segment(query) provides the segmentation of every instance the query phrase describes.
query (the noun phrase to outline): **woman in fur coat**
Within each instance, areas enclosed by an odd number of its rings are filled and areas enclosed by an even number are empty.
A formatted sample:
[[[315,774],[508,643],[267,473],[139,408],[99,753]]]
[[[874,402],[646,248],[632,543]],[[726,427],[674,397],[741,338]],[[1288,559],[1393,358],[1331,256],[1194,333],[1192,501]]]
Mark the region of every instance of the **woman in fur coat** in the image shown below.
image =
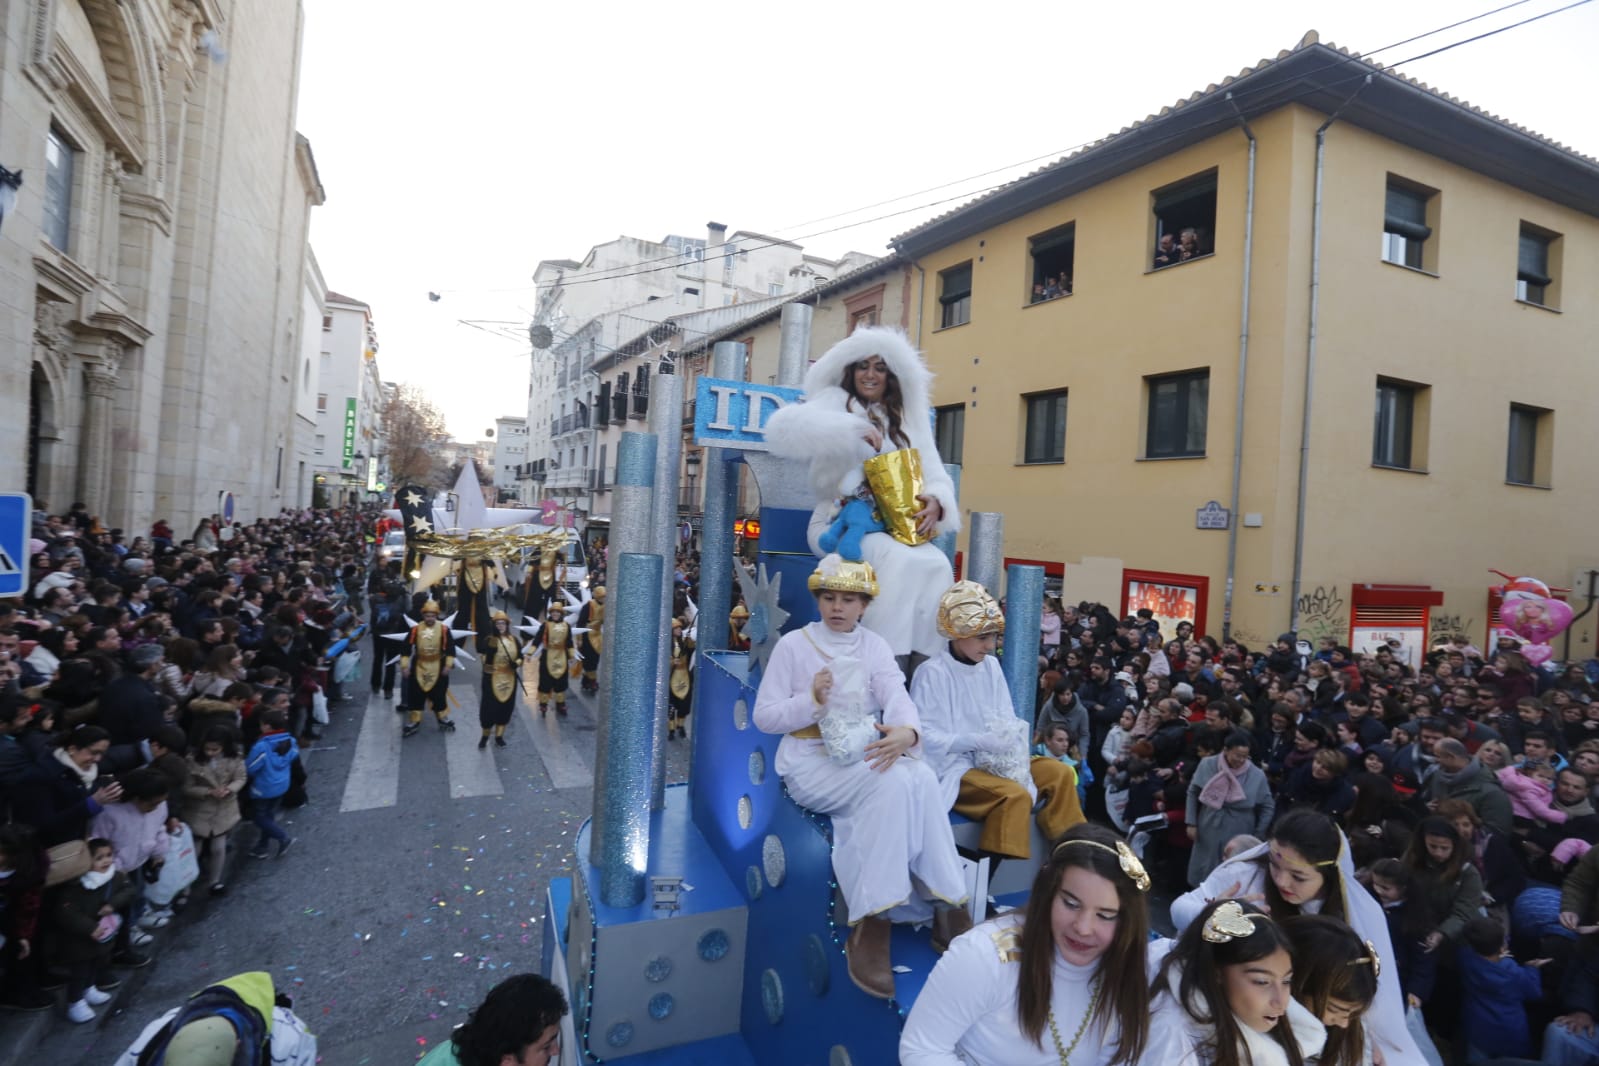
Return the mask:
[[[918,529],[927,535],[959,531],[960,515],[953,485],[934,441],[930,397],[931,374],[904,331],[887,327],[863,327],[827,351],[805,374],[804,401],[774,413],[766,425],[767,442],[778,456],[809,459],[811,487],[817,498],[809,529],[809,544],[818,556],[824,555],[817,542],[850,498],[872,499],[861,465],[867,458],[905,448],[919,450],[923,474],[922,509],[916,514]],[[885,533],[867,533],[862,542],[863,559],[873,567],[886,594],[874,598],[863,623],[884,638],[897,657],[937,655],[945,641],[936,628],[938,599],[954,580],[949,561],[932,542],[909,547]]]

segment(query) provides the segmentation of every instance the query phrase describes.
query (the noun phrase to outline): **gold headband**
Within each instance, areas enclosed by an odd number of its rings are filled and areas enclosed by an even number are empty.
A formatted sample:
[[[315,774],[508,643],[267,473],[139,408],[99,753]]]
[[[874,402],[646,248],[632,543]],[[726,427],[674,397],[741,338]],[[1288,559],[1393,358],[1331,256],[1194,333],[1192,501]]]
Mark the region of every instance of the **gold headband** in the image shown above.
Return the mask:
[[[1373,970],[1374,977],[1380,978],[1381,968],[1381,959],[1372,941],[1366,940],[1364,944],[1367,954],[1363,956],[1349,961],[1348,965],[1362,965],[1369,964]]]
[[[1063,849],[1072,845],[1084,845],[1098,848],[1116,856],[1122,871],[1133,883],[1140,892],[1148,892],[1151,886],[1151,881],[1143,865],[1135,853],[1123,842],[1117,841],[1114,847],[1097,841],[1078,838],[1064,841],[1057,845],[1051,857],[1057,857]]]
[[[1316,862],[1297,862],[1289,860],[1279,852],[1274,853],[1278,861],[1291,868],[1296,867],[1307,869],[1316,869],[1336,865],[1339,861],[1337,857],[1327,860]]]
[[[1228,899],[1217,906],[1202,927],[1201,934],[1205,941],[1215,944],[1221,944],[1253,935],[1255,929],[1253,919],[1270,920],[1270,916],[1260,912],[1247,911],[1235,900]]]

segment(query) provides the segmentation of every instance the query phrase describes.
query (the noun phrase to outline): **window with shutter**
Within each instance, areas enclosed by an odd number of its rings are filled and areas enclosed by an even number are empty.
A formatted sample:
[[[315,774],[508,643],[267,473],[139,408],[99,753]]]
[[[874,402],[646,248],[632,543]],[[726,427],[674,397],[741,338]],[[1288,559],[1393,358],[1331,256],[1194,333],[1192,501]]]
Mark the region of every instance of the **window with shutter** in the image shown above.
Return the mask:
[[[1524,302],[1545,306],[1552,305],[1554,279],[1551,252],[1559,236],[1522,222],[1518,238],[1516,298]]]
[[[1435,191],[1405,182],[1390,175],[1386,189],[1384,214],[1383,259],[1388,262],[1416,269],[1426,269],[1427,244],[1434,232],[1428,222],[1429,204],[1436,195]]]
[[[940,272],[940,301],[941,307],[940,328],[947,328],[964,324],[970,321],[972,284],[972,263],[968,262]]]

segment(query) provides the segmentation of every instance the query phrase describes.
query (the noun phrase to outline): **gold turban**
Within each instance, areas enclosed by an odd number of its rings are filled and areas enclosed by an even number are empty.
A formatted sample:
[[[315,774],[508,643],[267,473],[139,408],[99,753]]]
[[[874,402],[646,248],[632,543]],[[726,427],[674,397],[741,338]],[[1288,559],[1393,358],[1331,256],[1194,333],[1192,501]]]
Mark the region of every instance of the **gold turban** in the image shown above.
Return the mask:
[[[1003,634],[1005,621],[999,605],[983,586],[973,581],[963,580],[952,585],[941,597],[937,612],[937,625],[941,634],[950,639],[960,639],[988,634]]]

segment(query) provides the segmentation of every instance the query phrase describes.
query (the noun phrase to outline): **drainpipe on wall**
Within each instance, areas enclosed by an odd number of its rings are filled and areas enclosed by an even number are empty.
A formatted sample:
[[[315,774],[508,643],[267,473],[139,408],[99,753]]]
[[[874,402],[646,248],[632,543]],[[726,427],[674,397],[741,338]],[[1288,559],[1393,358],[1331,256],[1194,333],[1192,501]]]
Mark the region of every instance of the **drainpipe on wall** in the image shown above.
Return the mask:
[[[1309,306],[1301,439],[1298,478],[1295,533],[1291,590],[1289,630],[1297,633],[1302,572],[1308,490],[1308,473],[1315,363],[1317,347],[1319,306],[1319,264],[1322,230],[1323,182],[1326,132],[1358,94],[1372,83],[1373,75],[1367,74],[1360,85],[1329,117],[1317,130],[1314,178],[1314,197]]]
[[[925,297],[925,271],[917,261],[912,263],[918,274],[918,281],[915,342],[919,351],[921,347],[922,337],[923,309]]]
[[[1241,311],[1234,441],[1228,535],[1227,562],[1223,617],[1223,641],[1230,638],[1237,558],[1240,509],[1242,456],[1244,441],[1246,387],[1249,349],[1253,232],[1253,219],[1256,184],[1257,139],[1230,91],[1224,97],[1233,109],[1239,126],[1249,141],[1242,283]]]

